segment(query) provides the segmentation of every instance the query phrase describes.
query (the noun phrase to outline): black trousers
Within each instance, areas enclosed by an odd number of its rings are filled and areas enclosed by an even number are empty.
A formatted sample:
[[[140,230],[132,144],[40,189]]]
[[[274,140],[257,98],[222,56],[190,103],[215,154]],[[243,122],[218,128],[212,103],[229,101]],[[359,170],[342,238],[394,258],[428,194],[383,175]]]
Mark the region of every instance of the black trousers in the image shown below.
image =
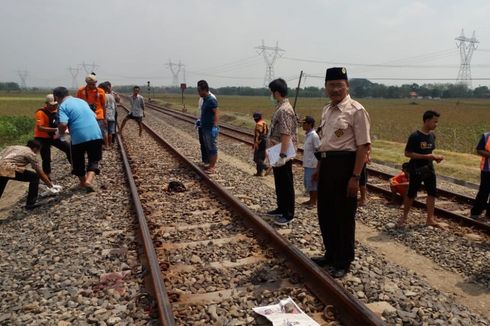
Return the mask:
[[[489,198],[490,194],[490,171],[481,171],[481,178],[479,190],[475,199],[475,203],[471,210],[471,215],[480,215],[486,209],[486,216],[490,216],[490,202]]]
[[[98,139],[77,144],[72,146],[73,167],[72,174],[81,177],[85,176],[86,172],[91,171],[98,175],[100,172],[99,167],[99,163],[102,159],[102,140]],[[85,155],[87,156],[88,161],[86,164]]]
[[[265,170],[266,166],[264,162],[266,157],[266,143],[265,139],[264,139],[259,142],[258,148],[254,151],[254,162],[256,163],[257,171],[258,174]]]
[[[14,180],[26,182],[29,182],[29,187],[26,205],[33,205],[36,201],[38,197],[39,175],[35,172],[27,170],[23,172],[16,172],[15,177],[8,177],[0,176],[0,199],[2,196],[4,191],[7,184],[9,180]]]
[[[275,184],[276,197],[278,210],[282,213],[285,218],[291,219],[294,217],[295,203],[295,196],[293,180],[292,165],[292,159],[283,166],[279,167],[273,167],[273,171]]]
[[[349,179],[351,178],[355,162],[355,152],[347,152],[350,154],[324,158],[321,159],[319,175],[318,190],[318,218],[324,245],[326,250],[325,257],[330,261],[331,265],[337,268],[348,268],[354,259],[355,239],[355,216],[357,208],[357,197],[347,197],[347,190]]]
[[[42,168],[44,173],[48,175],[51,173],[51,145],[58,149],[64,152],[68,161],[71,162],[70,147],[69,143],[59,139],[55,139],[41,138],[37,137],[36,139],[41,143],[41,148],[40,153],[42,160]]]

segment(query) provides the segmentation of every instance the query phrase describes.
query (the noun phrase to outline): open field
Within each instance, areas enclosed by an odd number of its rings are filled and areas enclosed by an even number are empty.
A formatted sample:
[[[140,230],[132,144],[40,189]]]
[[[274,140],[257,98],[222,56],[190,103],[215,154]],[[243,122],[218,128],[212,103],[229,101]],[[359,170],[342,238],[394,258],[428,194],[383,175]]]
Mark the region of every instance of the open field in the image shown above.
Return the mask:
[[[43,105],[44,94],[30,93],[0,93],[0,148],[14,144],[24,144],[27,140],[33,136],[34,117],[34,112]]]
[[[407,159],[403,156],[405,141],[410,133],[421,126],[423,112],[428,109],[435,109],[441,113],[439,125],[436,131],[438,148],[436,152],[445,155],[446,160],[437,167],[439,173],[450,176],[474,182],[479,182],[479,156],[474,155],[474,149],[481,134],[489,128],[490,114],[490,100],[473,99],[449,100],[415,100],[415,104],[411,104],[412,100],[406,99],[359,99],[370,114],[372,125],[372,135],[374,140],[372,157],[378,160],[393,163],[400,164]],[[268,121],[272,115],[273,107],[268,97],[218,96],[222,116],[220,120],[241,126],[252,127],[254,122],[251,118],[252,112],[259,111],[263,113]],[[298,98],[297,111],[300,117],[310,115],[319,121],[323,106],[328,102],[327,98]],[[174,94],[156,95],[157,100],[174,108],[181,108],[181,100],[180,95]],[[195,112],[198,99],[197,94],[186,95],[185,101],[188,111]]]
[[[439,173],[474,182],[479,182],[479,156],[473,154],[477,142],[482,132],[488,128],[490,117],[490,100],[472,100],[474,99],[433,101],[427,100],[416,100],[416,104],[410,104],[410,100],[361,99],[360,101],[370,113],[372,124],[372,133],[374,141],[372,157],[377,160],[399,164],[406,160],[403,155],[404,143],[409,133],[420,126],[422,112],[428,109],[436,109],[442,114],[437,132],[438,152],[446,156],[446,160],[437,167]],[[33,114],[43,104],[44,94],[38,93],[0,93],[0,147],[16,143],[23,143],[32,136]],[[252,112],[262,111],[269,121],[273,111],[273,107],[268,97],[259,97],[219,96],[222,121],[249,128],[253,127]],[[319,121],[323,105],[327,102],[327,98],[298,98],[297,112],[300,116],[311,115]],[[179,94],[157,94],[156,99],[161,103],[176,108],[181,108],[181,99]],[[187,109],[191,112],[195,112],[198,99],[197,94],[186,94],[185,101]],[[17,116],[14,118],[5,116]]]

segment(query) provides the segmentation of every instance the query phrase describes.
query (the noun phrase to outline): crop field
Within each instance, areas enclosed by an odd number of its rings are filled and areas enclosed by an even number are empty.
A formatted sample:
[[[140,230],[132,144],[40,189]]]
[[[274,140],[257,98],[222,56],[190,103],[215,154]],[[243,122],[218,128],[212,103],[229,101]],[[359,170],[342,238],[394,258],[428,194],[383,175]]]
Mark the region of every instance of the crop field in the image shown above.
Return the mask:
[[[423,112],[429,109],[433,109],[441,113],[438,128],[436,129],[438,153],[445,155],[446,160],[437,167],[440,173],[474,182],[479,182],[479,156],[475,155],[475,148],[481,134],[490,128],[490,100],[474,99],[428,100],[394,99],[359,99],[370,115],[372,127],[373,147],[372,157],[376,160],[399,164],[406,160],[403,154],[406,140],[409,134],[421,126]],[[258,97],[218,96],[221,113],[221,120],[241,126],[252,127],[254,122],[251,117],[252,113],[256,111],[262,112],[268,121],[272,117],[273,107],[268,97]],[[323,106],[328,102],[328,98],[303,98],[299,97],[297,103],[296,109],[299,116],[311,115],[319,122]],[[182,108],[180,95],[172,94],[156,95],[156,100],[175,108]],[[186,108],[191,112],[196,112],[197,94],[187,94],[185,98]]]
[[[43,105],[44,95],[35,93],[0,93],[0,148],[8,145],[17,144],[24,144],[27,140],[33,136],[34,117],[34,112]]]

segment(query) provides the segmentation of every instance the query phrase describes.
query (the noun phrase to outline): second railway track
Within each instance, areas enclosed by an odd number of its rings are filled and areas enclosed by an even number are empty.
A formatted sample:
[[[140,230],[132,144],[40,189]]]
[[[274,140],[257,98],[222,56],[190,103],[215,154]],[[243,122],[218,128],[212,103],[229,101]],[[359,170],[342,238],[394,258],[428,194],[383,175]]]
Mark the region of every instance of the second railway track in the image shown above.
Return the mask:
[[[451,220],[455,223],[473,228],[481,231],[489,235],[490,233],[490,221],[484,220],[475,220],[468,217],[469,207],[474,203],[474,199],[466,195],[457,193],[443,189],[437,189],[440,195],[442,200],[436,201],[435,211],[436,215]],[[253,144],[253,134],[249,130],[226,124],[220,124],[221,129],[220,134],[247,144]],[[152,103],[147,103],[148,107],[156,111],[188,123],[194,124],[195,120],[194,116],[190,114],[181,112]],[[370,190],[380,193],[386,196],[390,196],[390,190],[380,183],[369,182],[368,186]],[[369,175],[374,176],[379,180],[387,181],[393,175],[377,170],[368,168]],[[426,204],[418,198],[414,202],[414,206],[424,208]],[[302,153],[302,148],[299,148],[297,152]],[[301,158],[296,161],[301,162]]]

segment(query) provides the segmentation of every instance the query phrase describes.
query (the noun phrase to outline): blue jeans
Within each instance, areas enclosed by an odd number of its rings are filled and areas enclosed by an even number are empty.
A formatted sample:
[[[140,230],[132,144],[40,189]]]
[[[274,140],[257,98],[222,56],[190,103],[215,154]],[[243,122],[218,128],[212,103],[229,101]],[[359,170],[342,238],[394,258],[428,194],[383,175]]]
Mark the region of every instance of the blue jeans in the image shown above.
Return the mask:
[[[207,155],[208,155],[208,159],[211,156],[217,155],[218,151],[217,146],[217,137],[213,137],[211,133],[212,129],[213,128],[200,128],[202,133],[203,144]]]
[[[309,192],[317,191],[317,183],[316,181],[312,181],[312,176],[316,169],[317,168],[310,168],[304,167],[304,186],[306,191]]]
[[[199,141],[200,145],[201,157],[203,163],[208,164],[209,162],[209,156],[205,147],[204,142],[202,128],[199,127],[198,130]]]

